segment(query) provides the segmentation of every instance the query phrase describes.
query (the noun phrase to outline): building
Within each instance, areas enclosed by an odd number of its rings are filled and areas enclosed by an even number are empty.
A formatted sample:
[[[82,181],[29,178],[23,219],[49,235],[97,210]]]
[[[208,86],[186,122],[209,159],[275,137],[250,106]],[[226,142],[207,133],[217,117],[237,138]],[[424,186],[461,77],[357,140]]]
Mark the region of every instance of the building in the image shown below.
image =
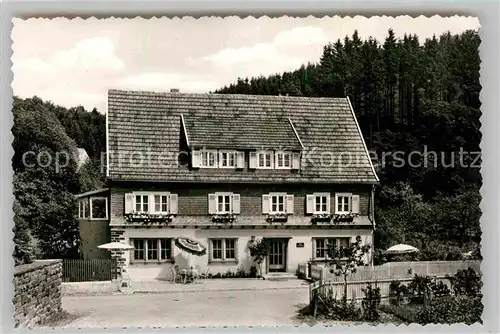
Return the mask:
[[[247,246],[256,239],[265,238],[270,242],[270,254],[264,265],[265,272],[296,272],[299,262],[324,261],[327,242],[344,245],[359,234],[365,244],[373,244],[373,189],[378,180],[349,100],[345,98],[307,98],[303,97],[165,93],[109,90],[107,101],[107,166],[109,194],[109,222],[111,241],[130,243],[135,249],[120,254],[122,263],[134,279],[167,278],[171,263],[208,268],[211,273],[233,271],[241,268],[248,272],[253,264]],[[173,245],[172,239],[181,236],[192,237],[208,247],[207,256],[188,256]],[[367,254],[366,263],[371,262],[371,254]]]

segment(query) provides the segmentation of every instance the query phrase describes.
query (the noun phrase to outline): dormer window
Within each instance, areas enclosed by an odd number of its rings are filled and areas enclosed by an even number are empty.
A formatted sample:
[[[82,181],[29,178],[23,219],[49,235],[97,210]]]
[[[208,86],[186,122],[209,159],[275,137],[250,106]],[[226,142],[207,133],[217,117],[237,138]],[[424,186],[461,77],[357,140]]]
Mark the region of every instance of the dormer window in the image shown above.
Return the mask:
[[[219,154],[219,167],[222,168],[235,168],[236,166],[236,159],[237,153],[233,151],[220,151]]]
[[[266,168],[270,169],[273,168],[273,152],[271,151],[260,151],[262,152],[258,152],[257,167],[260,168]]]
[[[217,151],[215,150],[202,150],[201,153],[201,162],[200,167],[209,168],[213,168],[217,167]]]
[[[277,152],[276,155],[276,168],[279,169],[291,169],[292,167],[292,153],[290,152]]]

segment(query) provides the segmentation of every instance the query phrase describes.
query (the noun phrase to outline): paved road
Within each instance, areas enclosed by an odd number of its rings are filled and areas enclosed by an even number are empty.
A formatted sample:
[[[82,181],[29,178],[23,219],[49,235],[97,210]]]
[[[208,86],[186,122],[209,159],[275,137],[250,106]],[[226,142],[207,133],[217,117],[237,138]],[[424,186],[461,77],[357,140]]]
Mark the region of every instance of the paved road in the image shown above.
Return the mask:
[[[88,327],[106,327],[185,326],[232,326],[243,325],[247,326],[256,325],[289,325],[300,324],[295,318],[298,310],[304,307],[308,300],[308,287],[290,289],[276,290],[213,292],[203,292],[160,294],[71,297],[63,297],[63,307],[70,315],[72,321],[63,325],[65,327],[81,328]]]

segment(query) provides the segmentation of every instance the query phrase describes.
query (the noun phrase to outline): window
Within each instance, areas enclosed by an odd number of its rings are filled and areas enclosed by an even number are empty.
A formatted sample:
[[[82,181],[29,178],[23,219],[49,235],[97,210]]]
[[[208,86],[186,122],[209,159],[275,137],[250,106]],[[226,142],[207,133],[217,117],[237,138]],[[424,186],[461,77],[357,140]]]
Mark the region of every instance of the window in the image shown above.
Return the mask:
[[[154,195],[155,211],[155,212],[159,212],[164,213],[168,212],[168,195]]]
[[[89,199],[87,198],[85,199],[80,199],[79,202],[79,218],[82,219],[88,218],[90,213],[89,204]]]
[[[104,220],[107,219],[107,198],[105,197],[91,197],[90,200],[90,219]]]
[[[222,151],[220,153],[219,167],[224,168],[235,168],[236,166],[236,152],[232,152]]]
[[[271,201],[270,213],[283,213],[286,211],[285,208],[285,203],[286,195],[280,194],[272,194],[270,195]]]
[[[270,151],[265,151],[263,152],[259,152],[258,155],[258,165],[257,163],[258,168],[273,168],[272,163],[272,159],[273,153]]]
[[[135,196],[135,211],[138,212],[148,212],[149,210],[148,203],[149,199],[149,195],[141,194]]]
[[[343,213],[350,213],[351,210],[350,205],[351,194],[349,193],[337,193],[336,196],[336,213],[342,214]]]
[[[215,150],[205,150],[201,151],[201,167],[210,168],[215,168],[217,165],[217,151]]]
[[[278,152],[276,155],[276,168],[279,169],[290,169],[292,166],[292,154],[289,152]]]
[[[217,195],[217,213],[230,213],[231,211],[231,194],[221,194]]]
[[[171,259],[172,253],[172,240],[163,238],[161,239],[151,238],[146,239],[132,239],[132,243],[134,248],[131,261],[163,261],[167,261]]]
[[[350,241],[350,237],[341,237],[337,238],[314,238],[314,258],[320,260],[329,258],[327,250],[328,250],[328,245],[331,245],[341,249],[349,247]]]
[[[326,195],[316,195],[315,198],[315,212],[318,213],[328,213],[328,196]]]
[[[224,239],[222,238],[220,239],[211,239],[210,243],[211,247],[211,261],[236,261],[236,255],[237,239],[232,238],[228,238]]]

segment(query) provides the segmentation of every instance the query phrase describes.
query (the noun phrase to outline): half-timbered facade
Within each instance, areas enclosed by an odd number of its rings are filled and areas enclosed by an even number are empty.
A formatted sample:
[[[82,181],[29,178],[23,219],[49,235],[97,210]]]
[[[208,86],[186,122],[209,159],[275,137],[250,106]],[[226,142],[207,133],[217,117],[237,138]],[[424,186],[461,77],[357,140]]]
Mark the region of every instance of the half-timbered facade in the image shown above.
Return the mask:
[[[111,240],[133,244],[135,250],[122,253],[122,261],[133,278],[160,278],[168,276],[171,263],[209,268],[212,273],[241,269],[248,271],[253,264],[247,247],[256,239],[265,238],[270,242],[270,254],[265,264],[265,272],[295,272],[300,262],[325,261],[327,243],[346,245],[353,237],[360,235],[364,243],[373,244],[373,187],[378,181],[349,100],[345,98],[309,98],[299,97],[139,92],[109,90],[107,104],[107,170],[109,193],[109,221]],[[207,256],[188,258],[174,247],[172,238],[188,235],[208,247]]]

